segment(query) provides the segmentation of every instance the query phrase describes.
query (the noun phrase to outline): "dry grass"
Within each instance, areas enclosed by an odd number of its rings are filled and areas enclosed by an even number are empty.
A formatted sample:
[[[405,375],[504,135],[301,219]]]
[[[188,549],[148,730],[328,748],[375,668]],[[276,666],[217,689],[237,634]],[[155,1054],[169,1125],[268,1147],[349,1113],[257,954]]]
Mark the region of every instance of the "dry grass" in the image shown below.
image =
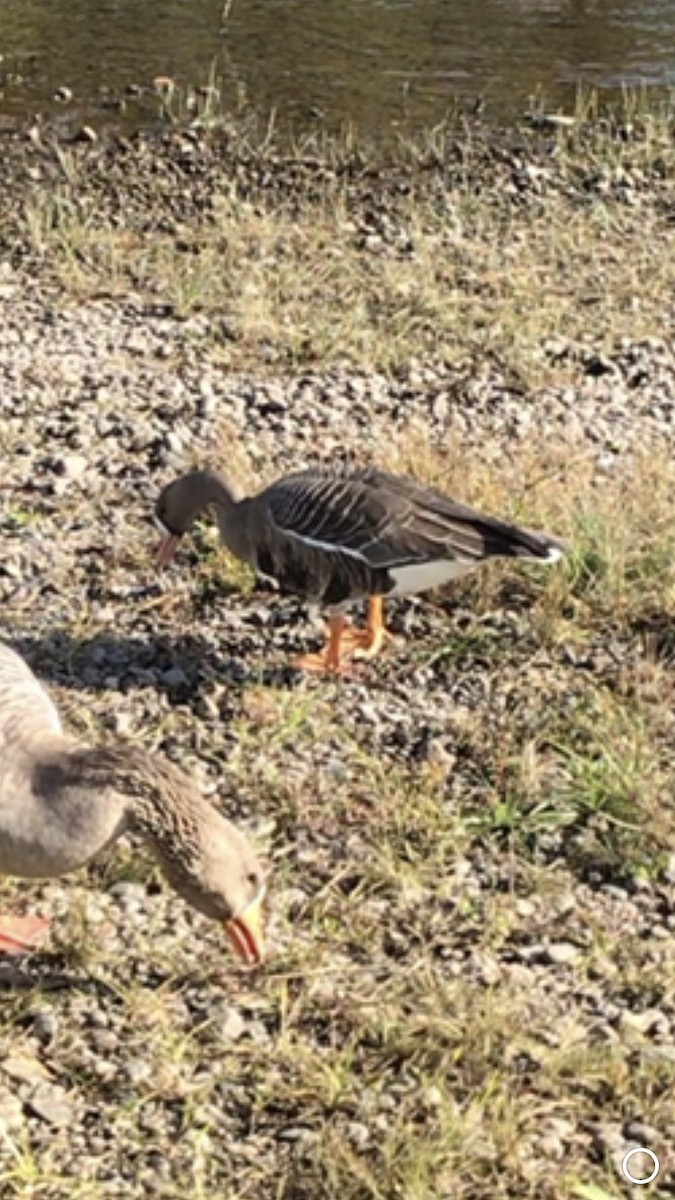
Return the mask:
[[[367,181],[376,171],[376,159],[365,161],[347,144],[331,169],[300,146],[283,161],[294,182],[289,195],[240,187],[232,176],[214,188],[202,215],[188,213],[167,232],[109,210],[82,188],[83,168],[61,151],[63,182],[50,190],[41,189],[22,211],[24,231],[31,249],[50,261],[63,288],[72,296],[139,294],[185,315],[199,311],[225,320],[227,331],[220,353],[233,368],[259,358],[299,366],[342,360],[390,370],[427,353],[457,360],[470,348],[500,356],[531,385],[549,382],[554,372],[535,350],[557,336],[584,343],[592,330],[595,348],[652,333],[672,311],[675,288],[668,180],[674,165],[670,110],[652,113],[629,98],[624,121],[608,126],[587,109],[580,113],[577,126],[543,142],[539,134],[525,134],[520,148],[498,159],[465,132],[463,144],[441,132],[399,151],[400,160],[416,163],[418,185],[399,189],[386,172],[368,195]],[[266,143],[259,153],[265,176]]]
[[[393,244],[355,228],[345,196],[302,205],[298,212],[268,211],[235,197],[221,199],[212,224],[190,232],[190,245],[177,248],[175,236],[146,236],[100,228],[92,214],[32,213],[31,238],[54,255],[58,278],[69,294],[82,298],[105,291],[121,296],[131,288],[186,315],[196,311],[225,315],[232,334],[222,352],[229,366],[248,364],[263,348],[291,366],[347,360],[390,370],[414,357],[440,353],[452,361],[466,353],[468,329],[472,349],[486,347],[511,360],[533,383],[531,346],[556,336],[584,340],[590,324],[604,332],[600,345],[650,333],[671,308],[675,287],[671,228],[665,215],[646,218],[641,206],[620,210],[597,197],[584,212],[564,197],[519,212],[458,190],[440,212],[432,202],[399,207]],[[42,220],[49,226],[48,236],[38,228]]]

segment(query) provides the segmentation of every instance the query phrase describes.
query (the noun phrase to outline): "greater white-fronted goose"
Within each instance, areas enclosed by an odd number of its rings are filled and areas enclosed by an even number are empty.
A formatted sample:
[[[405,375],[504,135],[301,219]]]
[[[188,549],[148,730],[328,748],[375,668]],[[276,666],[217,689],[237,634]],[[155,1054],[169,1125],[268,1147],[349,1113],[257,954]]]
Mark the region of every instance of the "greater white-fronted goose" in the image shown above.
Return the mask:
[[[166,565],[173,556],[179,540],[203,509],[214,507],[222,540],[229,550],[288,591],[298,593],[327,607],[329,614],[329,638],[321,654],[303,656],[297,664],[304,669],[340,672],[344,646],[361,657],[374,658],[384,642],[383,597],[424,591],[449,582],[492,557],[517,557],[551,564],[563,554],[563,543],[548,534],[531,532],[485,515],[417,482],[372,467],[365,469],[308,469],[282,478],[252,497],[243,498],[229,481],[212,470],[196,470],[171,482],[160,492],[155,515],[166,532],[158,551],[159,561]],[[368,622],[364,632],[347,626],[344,610],[348,602],[369,598]]]
[[[55,877],[77,869],[127,831],[136,831],[149,847],[172,887],[194,908],[223,925],[237,954],[250,965],[263,960],[261,904],[265,889],[264,872],[247,838],[203,797],[175,764],[127,743],[96,747],[82,745],[62,731],[59,715],[51,699],[20,656],[0,642],[0,875],[28,878]],[[0,916],[0,951],[17,952],[31,947],[49,924],[40,918]]]

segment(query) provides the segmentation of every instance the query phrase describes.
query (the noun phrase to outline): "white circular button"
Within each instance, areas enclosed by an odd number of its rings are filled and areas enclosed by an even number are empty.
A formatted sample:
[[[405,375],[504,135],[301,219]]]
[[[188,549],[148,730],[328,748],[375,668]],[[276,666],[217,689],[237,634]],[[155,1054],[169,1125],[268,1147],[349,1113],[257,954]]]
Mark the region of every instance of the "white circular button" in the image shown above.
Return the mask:
[[[635,1147],[626,1153],[621,1164],[623,1173],[627,1180],[633,1184],[642,1185],[646,1185],[652,1182],[658,1175],[660,1168],[660,1163],[658,1157],[652,1150],[645,1147]],[[654,1169],[648,1177],[642,1178],[638,1178],[632,1175],[628,1168],[628,1164],[631,1158],[637,1154],[645,1154],[651,1159],[654,1165]]]

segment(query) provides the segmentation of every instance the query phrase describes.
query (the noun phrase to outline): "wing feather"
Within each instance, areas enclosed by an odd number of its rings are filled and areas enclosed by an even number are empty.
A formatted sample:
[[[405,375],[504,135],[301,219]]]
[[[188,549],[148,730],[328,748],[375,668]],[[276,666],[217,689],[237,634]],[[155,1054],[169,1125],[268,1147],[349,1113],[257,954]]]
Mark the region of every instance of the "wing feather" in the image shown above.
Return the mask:
[[[487,516],[413,480],[371,468],[356,472],[330,474],[309,470],[285,477],[264,492],[267,517],[279,536],[295,540],[324,553],[345,555],[360,560],[365,566],[381,572],[441,559],[455,560],[469,564],[494,555],[545,558],[554,541]]]

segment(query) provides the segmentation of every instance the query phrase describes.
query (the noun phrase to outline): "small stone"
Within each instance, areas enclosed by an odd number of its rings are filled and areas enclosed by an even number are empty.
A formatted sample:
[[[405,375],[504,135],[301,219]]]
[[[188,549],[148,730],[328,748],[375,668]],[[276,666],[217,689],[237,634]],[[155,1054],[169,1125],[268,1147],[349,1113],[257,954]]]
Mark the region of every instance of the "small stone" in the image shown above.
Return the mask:
[[[342,761],[332,757],[326,764],[323,772],[330,777],[338,781],[343,781],[347,778],[349,773],[347,765]]]
[[[533,122],[537,127],[544,129],[568,129],[573,127],[576,123],[576,118],[567,114],[555,113],[545,113],[538,116]]]
[[[567,942],[551,943],[545,950],[545,959],[551,963],[557,965],[564,965],[574,962],[579,957],[581,952],[579,948],[571,943]]]
[[[98,134],[90,125],[83,125],[78,132],[75,140],[91,144],[95,144],[98,140]]]
[[[354,1121],[350,1121],[346,1128],[346,1132],[349,1139],[356,1148],[360,1150],[364,1150],[371,1144],[372,1138],[371,1132],[366,1125],[361,1122]]]
[[[110,889],[110,894],[125,912],[130,913],[139,911],[144,905],[147,898],[145,889],[143,885],[132,881],[122,880],[112,885]]]
[[[650,1155],[644,1152],[644,1143],[639,1143],[634,1146],[625,1145],[612,1156],[614,1166],[617,1174],[623,1181],[626,1177],[623,1165],[626,1154],[633,1150],[638,1152],[632,1153],[627,1166],[633,1179],[639,1182],[645,1182],[653,1175],[655,1167],[654,1161]]]
[[[440,737],[430,737],[427,741],[425,747],[425,753],[426,761],[432,766],[438,767],[441,771],[451,772],[456,763],[456,755],[449,750]]]
[[[380,724],[381,718],[375,706],[368,702],[364,702],[359,705],[359,712],[362,719],[369,724],[377,725]]]
[[[130,714],[125,711],[114,711],[111,716],[111,723],[114,733],[121,737],[127,738],[131,733],[134,726],[134,722]]]
[[[39,1009],[32,1014],[32,1030],[42,1043],[47,1043],[53,1041],[58,1034],[59,1024],[56,1014],[50,1009]]]
[[[640,1012],[626,1010],[621,1013],[619,1025],[622,1030],[633,1030],[645,1034],[649,1034],[658,1030],[667,1020],[659,1009],[647,1009]]]
[[[78,481],[84,477],[90,466],[90,459],[82,455],[74,454],[64,456],[57,461],[56,468],[60,474],[73,481]]]
[[[172,667],[162,672],[160,677],[163,684],[168,687],[178,687],[187,685],[189,683],[188,676],[182,668],[178,667]]]
[[[440,423],[444,423],[447,420],[449,412],[449,402],[446,394],[440,392],[434,399],[432,406],[432,415],[434,419]]]
[[[561,1140],[554,1133],[547,1133],[538,1139],[537,1145],[540,1152],[548,1159],[555,1161],[562,1159],[565,1153],[565,1148]]]
[[[220,1028],[223,1038],[232,1041],[236,1041],[246,1032],[247,1024],[245,1020],[239,1012],[234,1007],[228,1007],[225,1012]]]
[[[128,1060],[124,1063],[123,1070],[125,1075],[132,1085],[137,1086],[144,1083],[151,1077],[153,1070],[152,1065],[145,1060],[133,1058]]]
[[[69,1126],[73,1117],[73,1106],[68,1100],[65,1090],[57,1085],[44,1083],[37,1086],[32,1092],[26,1102],[27,1108],[40,1118],[52,1126],[61,1127]]]
[[[625,1143],[623,1135],[620,1126],[614,1123],[598,1123],[593,1130],[593,1136],[600,1151],[612,1154],[623,1150]]]
[[[19,969],[10,962],[0,962],[0,988],[15,989],[20,987],[24,981],[24,977]]]
[[[306,1127],[296,1126],[289,1126],[279,1130],[277,1136],[278,1140],[292,1142],[301,1141],[305,1140],[312,1135],[313,1131]]]
[[[624,1135],[626,1139],[642,1146],[653,1146],[659,1143],[660,1138],[659,1131],[653,1126],[639,1119],[635,1119],[627,1123],[624,1129]]]
[[[22,1055],[15,1055],[7,1058],[0,1063],[0,1071],[16,1081],[26,1083],[35,1083],[50,1080],[50,1075],[47,1069],[35,1058]]]
[[[92,1043],[96,1050],[100,1054],[111,1054],[117,1051],[119,1043],[118,1037],[114,1032],[103,1030],[96,1030],[92,1036]],[[112,1066],[112,1063],[106,1063],[106,1066]]]
[[[64,85],[61,85],[55,89],[53,96],[54,100],[58,102],[65,103],[71,101],[73,98],[73,93],[72,89]]]
[[[22,1129],[25,1123],[24,1109],[21,1100],[16,1096],[1,1089],[0,1094],[0,1134],[16,1132]]]

